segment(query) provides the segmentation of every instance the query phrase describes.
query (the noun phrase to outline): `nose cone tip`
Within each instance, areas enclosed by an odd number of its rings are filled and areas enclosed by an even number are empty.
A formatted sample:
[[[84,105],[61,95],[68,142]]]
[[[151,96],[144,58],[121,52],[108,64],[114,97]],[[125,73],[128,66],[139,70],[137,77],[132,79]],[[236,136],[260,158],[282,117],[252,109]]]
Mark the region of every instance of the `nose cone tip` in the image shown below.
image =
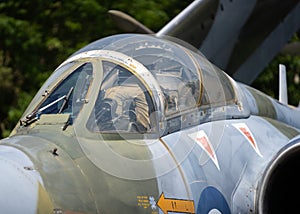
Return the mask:
[[[9,159],[6,155],[2,153],[0,148],[0,203],[1,213],[34,213],[41,212],[46,213],[47,211],[54,212],[51,206],[51,202],[45,190],[37,177],[33,175],[31,171],[22,166],[19,161]],[[10,154],[13,159],[13,153],[10,153]],[[45,212],[42,211],[45,210]]]
[[[0,167],[1,171],[0,184],[1,193],[0,191],[0,206],[2,210],[6,213],[21,213],[22,210],[26,210],[30,213],[34,213],[36,207],[38,188],[37,182],[29,176],[18,166],[13,162],[6,160],[0,159]]]

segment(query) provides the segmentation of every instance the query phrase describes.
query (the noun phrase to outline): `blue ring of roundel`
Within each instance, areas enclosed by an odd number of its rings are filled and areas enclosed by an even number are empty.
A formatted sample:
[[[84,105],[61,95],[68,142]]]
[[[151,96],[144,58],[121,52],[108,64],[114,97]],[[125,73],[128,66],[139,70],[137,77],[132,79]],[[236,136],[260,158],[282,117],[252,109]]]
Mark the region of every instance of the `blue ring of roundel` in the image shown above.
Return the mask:
[[[206,187],[202,192],[199,201],[197,209],[197,214],[208,214],[211,210],[215,209],[219,211],[220,213],[225,214],[229,214],[231,213],[228,205],[224,197],[221,192],[214,187],[210,186],[208,187]]]

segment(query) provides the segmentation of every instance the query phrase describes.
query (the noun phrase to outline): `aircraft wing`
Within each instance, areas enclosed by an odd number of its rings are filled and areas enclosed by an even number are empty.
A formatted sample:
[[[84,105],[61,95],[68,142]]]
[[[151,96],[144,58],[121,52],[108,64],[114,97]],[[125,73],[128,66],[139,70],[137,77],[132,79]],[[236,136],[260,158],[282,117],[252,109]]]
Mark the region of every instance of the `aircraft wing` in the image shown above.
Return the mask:
[[[250,85],[271,60],[278,53],[291,37],[300,28],[300,3],[298,0],[284,1],[276,0],[258,1],[252,0],[244,2],[237,1],[199,0],[195,0],[192,4],[183,11],[156,34],[160,36],[167,35],[177,37],[195,46],[211,61],[237,80]]]

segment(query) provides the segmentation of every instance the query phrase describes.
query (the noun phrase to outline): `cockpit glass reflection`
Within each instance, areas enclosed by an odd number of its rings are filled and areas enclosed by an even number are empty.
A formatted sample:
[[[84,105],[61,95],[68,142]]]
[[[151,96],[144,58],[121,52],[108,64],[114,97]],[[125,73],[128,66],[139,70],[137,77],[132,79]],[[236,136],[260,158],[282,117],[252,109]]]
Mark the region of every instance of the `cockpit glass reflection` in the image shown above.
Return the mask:
[[[192,56],[188,54],[185,50],[170,42],[162,41],[154,37],[141,37],[129,38],[125,42],[121,40],[118,44],[114,44],[115,50],[119,51],[131,57],[141,63],[148,69],[160,85],[165,97],[165,110],[164,114],[167,116],[178,113],[185,110],[197,107],[200,103],[200,98],[201,72],[197,64],[194,60]]]
[[[148,55],[141,55],[135,58],[136,59],[144,64],[145,66],[152,74],[156,79],[160,85],[165,97],[166,103],[166,115],[170,115],[188,109],[196,107],[198,103],[200,94],[200,81],[199,74],[196,68],[192,70],[183,63],[178,61],[174,60],[174,56],[168,56],[167,54],[161,55],[153,55],[149,52]],[[190,67],[192,67],[193,63],[194,62],[190,61]]]

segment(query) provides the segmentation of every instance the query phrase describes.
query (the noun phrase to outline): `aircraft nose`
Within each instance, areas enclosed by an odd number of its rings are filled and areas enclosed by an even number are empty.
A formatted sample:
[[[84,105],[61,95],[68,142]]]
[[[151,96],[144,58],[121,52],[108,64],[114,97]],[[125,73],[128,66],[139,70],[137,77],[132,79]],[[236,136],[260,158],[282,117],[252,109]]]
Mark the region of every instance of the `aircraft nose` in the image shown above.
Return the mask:
[[[34,168],[33,164],[30,160],[24,153],[17,149],[9,146],[5,146],[1,145],[0,148],[0,207],[1,213],[13,214],[20,213],[53,213],[53,209],[48,195],[43,187],[41,178],[38,173]]]

